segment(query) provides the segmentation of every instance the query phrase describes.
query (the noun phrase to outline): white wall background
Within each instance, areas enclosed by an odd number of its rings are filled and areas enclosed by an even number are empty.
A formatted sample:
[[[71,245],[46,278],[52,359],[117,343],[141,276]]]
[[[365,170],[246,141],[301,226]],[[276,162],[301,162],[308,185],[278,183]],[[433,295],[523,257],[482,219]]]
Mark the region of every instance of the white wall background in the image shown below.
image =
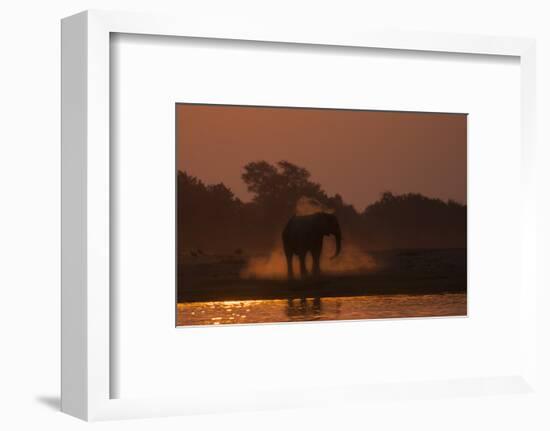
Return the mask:
[[[543,286],[550,276],[543,256],[548,256],[550,208],[549,180],[550,140],[550,15],[545,0],[474,0],[444,1],[440,0],[330,1],[269,0],[264,2],[241,0],[224,1],[150,0],[58,0],[54,2],[22,0],[3,3],[0,9],[0,51],[2,62],[0,69],[0,227],[0,347],[0,427],[4,429],[79,429],[87,425],[58,412],[59,386],[59,312],[60,154],[59,150],[60,110],[60,18],[90,8],[194,14],[200,20],[210,21],[213,16],[225,16],[236,24],[248,19],[277,21],[284,28],[286,23],[330,27],[335,20],[347,22],[350,28],[360,29],[366,27],[536,37],[538,42],[538,83],[539,189],[540,203],[538,216],[541,227],[539,270]],[[410,417],[410,429],[458,430],[471,429],[527,430],[550,429],[536,412],[543,407],[529,402],[528,397],[502,399],[457,399],[453,407],[438,408],[440,402],[384,403],[366,408],[359,406],[335,409],[319,409],[148,420],[95,424],[102,429],[177,429],[208,430],[239,429],[243,430],[316,429],[395,429],[397,417]],[[541,346],[541,360],[550,364],[548,342]],[[549,319],[540,313],[546,327],[550,329]]]

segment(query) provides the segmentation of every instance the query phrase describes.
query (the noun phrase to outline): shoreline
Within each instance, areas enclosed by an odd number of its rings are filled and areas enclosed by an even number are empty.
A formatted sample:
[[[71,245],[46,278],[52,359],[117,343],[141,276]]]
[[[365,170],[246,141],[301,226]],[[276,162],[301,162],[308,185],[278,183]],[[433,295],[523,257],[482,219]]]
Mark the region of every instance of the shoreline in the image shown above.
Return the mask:
[[[254,300],[287,299],[366,296],[373,295],[417,295],[455,293],[466,293],[466,275],[459,277],[429,276],[416,278],[393,276],[386,274],[366,274],[355,276],[328,276],[313,280],[296,280],[292,281],[268,279],[245,279],[225,280],[222,285],[203,285],[197,289],[186,289],[178,294],[178,303],[195,302]]]
[[[289,281],[282,275],[278,278],[254,278],[241,276],[247,259],[227,256],[216,258],[197,258],[192,261],[178,266],[177,303],[223,301],[347,297],[375,295],[416,295],[454,293],[466,293],[467,287],[466,249],[418,249],[409,251],[398,250],[371,254],[379,269],[345,273],[327,273],[315,278],[310,276],[303,280],[298,277]]]

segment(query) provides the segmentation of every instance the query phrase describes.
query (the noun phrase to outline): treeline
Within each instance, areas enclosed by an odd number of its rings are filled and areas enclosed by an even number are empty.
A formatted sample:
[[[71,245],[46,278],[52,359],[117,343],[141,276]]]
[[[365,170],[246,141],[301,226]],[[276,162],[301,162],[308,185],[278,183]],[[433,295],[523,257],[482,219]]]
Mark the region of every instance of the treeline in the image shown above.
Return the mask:
[[[296,212],[296,204],[300,198],[307,197],[334,211],[340,221],[344,242],[351,242],[365,250],[407,248],[457,248],[466,246],[466,207],[458,202],[428,198],[420,194],[395,195],[390,192],[384,192],[378,201],[370,205],[361,213],[344,202],[340,195],[328,196],[319,184],[312,182],[308,170],[283,160],[274,165],[261,161],[247,164],[241,177],[254,197],[251,202],[242,202],[223,184],[208,185],[184,172],[179,172],[177,181],[178,207],[178,249],[181,255],[193,250],[217,253],[266,253],[280,241],[280,234],[286,222]]]

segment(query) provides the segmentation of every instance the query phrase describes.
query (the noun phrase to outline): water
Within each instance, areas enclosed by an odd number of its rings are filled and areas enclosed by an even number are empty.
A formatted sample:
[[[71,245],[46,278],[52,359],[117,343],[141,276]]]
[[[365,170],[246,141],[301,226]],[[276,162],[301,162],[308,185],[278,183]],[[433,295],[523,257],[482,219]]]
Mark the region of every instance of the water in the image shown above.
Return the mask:
[[[466,293],[447,293],[434,295],[379,295],[348,297],[314,298],[287,300],[264,300],[179,303],[177,307],[177,326],[259,323],[277,322],[344,320],[410,317],[458,316],[466,315]]]

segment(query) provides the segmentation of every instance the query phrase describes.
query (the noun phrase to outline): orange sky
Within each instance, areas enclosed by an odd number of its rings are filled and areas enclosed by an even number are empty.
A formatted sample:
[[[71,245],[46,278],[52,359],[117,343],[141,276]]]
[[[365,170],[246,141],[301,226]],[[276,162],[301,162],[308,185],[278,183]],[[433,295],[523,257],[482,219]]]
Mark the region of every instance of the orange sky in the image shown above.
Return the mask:
[[[460,114],[444,114],[318,109],[276,108],[178,104],[176,109],[178,157],[178,169],[183,170],[209,184],[222,182],[244,201],[249,201],[251,197],[241,179],[243,166],[250,161],[266,160],[271,163],[286,159],[311,171],[313,181],[318,182],[329,195],[339,193],[347,203],[351,203],[360,211],[378,198],[381,192],[390,191],[397,194],[415,192],[429,196],[466,202],[466,168],[467,116]]]

